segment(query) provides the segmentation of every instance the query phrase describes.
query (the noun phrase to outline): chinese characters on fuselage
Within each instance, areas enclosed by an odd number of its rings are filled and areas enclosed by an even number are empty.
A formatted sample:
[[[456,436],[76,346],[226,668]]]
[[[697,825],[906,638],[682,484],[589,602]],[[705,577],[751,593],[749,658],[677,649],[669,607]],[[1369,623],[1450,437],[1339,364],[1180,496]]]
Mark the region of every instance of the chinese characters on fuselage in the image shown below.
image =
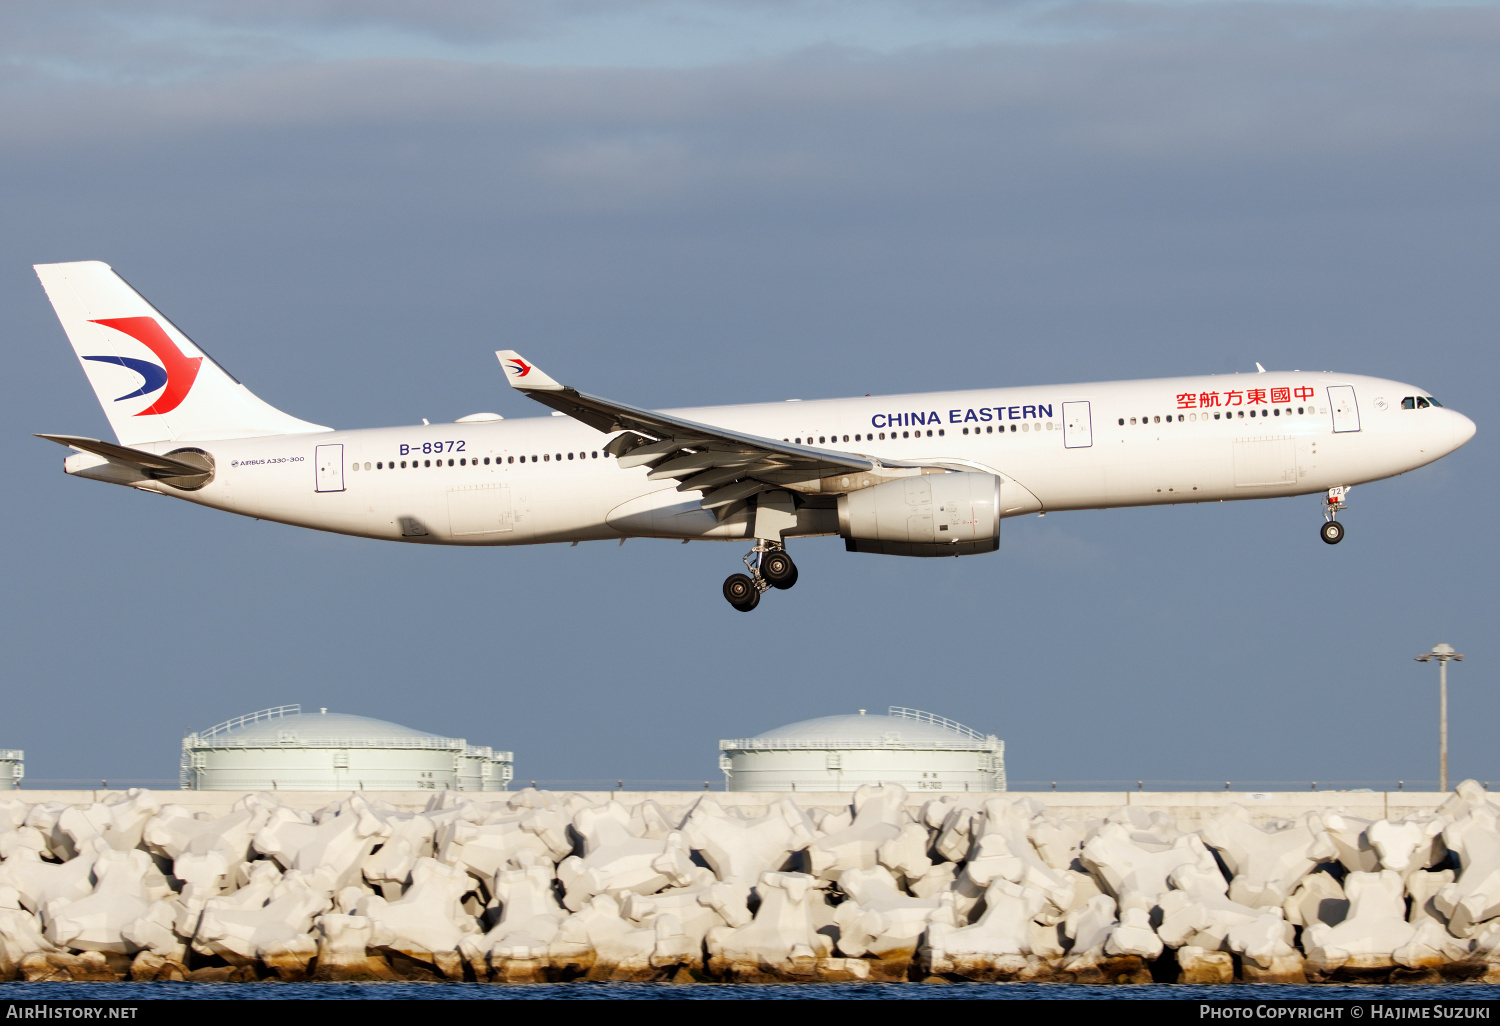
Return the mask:
[[[1293,389],[1288,387],[1279,387],[1267,389],[1253,389],[1206,392],[1179,393],[1176,397],[1178,409],[1188,409],[1261,405],[1278,405],[1291,403],[1294,395],[1299,402],[1311,399],[1316,392],[1313,388],[1304,386]]]

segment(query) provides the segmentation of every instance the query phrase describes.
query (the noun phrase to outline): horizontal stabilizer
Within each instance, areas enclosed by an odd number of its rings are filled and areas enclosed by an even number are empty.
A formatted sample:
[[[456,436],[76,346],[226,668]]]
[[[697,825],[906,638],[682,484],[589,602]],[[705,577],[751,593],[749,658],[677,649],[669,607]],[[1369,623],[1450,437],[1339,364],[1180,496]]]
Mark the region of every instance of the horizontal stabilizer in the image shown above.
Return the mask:
[[[203,465],[168,456],[162,456],[141,450],[81,436],[37,433],[36,436],[77,450],[94,454],[115,463],[139,469],[154,478],[194,477],[205,475],[205,469]]]

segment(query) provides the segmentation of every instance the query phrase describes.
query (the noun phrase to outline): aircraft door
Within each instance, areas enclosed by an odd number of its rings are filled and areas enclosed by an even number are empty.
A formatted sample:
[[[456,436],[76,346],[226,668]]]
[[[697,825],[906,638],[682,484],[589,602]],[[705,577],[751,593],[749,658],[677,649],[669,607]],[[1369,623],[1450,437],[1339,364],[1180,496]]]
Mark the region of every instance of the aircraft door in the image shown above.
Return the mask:
[[[344,446],[340,444],[327,444],[315,446],[316,492],[341,492],[345,490],[344,481]]]
[[[1092,442],[1091,427],[1091,404],[1087,401],[1062,403],[1064,423],[1064,443],[1066,448],[1080,448],[1091,447]]]
[[[1360,422],[1354,388],[1348,384],[1327,387],[1333,419],[1333,432],[1338,433],[1360,431]]]

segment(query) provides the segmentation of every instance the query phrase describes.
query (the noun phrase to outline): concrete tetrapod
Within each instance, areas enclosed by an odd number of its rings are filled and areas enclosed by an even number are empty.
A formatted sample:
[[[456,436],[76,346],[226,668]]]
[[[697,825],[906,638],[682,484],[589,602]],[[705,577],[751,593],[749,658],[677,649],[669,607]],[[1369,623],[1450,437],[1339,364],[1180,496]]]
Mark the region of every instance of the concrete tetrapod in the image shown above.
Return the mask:
[[[1375,873],[1350,873],[1343,883],[1349,902],[1349,915],[1336,927],[1320,923],[1308,926],[1302,935],[1308,972],[1327,979],[1343,969],[1346,977],[1355,979],[1386,975],[1396,966],[1395,951],[1411,943],[1417,930],[1407,922],[1403,883],[1400,874],[1391,869]]]
[[[839,876],[838,886],[847,899],[834,910],[833,921],[838,927],[837,949],[845,956],[874,959],[870,967],[872,979],[904,979],[917,950],[919,940],[932,923],[955,928],[959,925],[951,891],[932,898],[913,897],[901,890],[894,875],[883,865],[868,870],[848,869]]]
[[[854,793],[852,822],[824,832],[823,836],[814,839],[808,849],[808,868],[813,875],[825,881],[834,881],[846,869],[868,869],[877,866],[881,847],[901,836],[902,829],[912,818],[904,809],[906,790],[897,785],[863,785]]]
[[[765,872],[755,886],[761,902],[752,922],[738,928],[726,926],[709,932],[707,943],[709,972],[715,977],[736,982],[763,982],[775,980],[829,981],[868,978],[866,963],[856,959],[832,958],[833,944],[829,935],[818,931],[814,923],[812,904],[824,901],[814,876],[800,873]]]
[[[1034,950],[1036,918],[1048,901],[1046,895],[1036,888],[997,878],[989,884],[984,896],[984,911],[973,924],[961,928],[937,918],[929,925],[920,952],[922,968],[927,975],[979,981],[1051,980],[1055,975],[1054,968],[1045,957],[1038,957]]]
[[[698,852],[720,882],[744,887],[748,891],[764,872],[784,870],[794,854],[807,848],[814,840],[814,828],[807,815],[790,800],[785,798],[771,802],[760,817],[748,817],[738,809],[728,814],[712,797],[704,796],[696,801],[682,824],[682,834],[689,847]]]
[[[1456,881],[1442,888],[1434,898],[1434,905],[1448,919],[1450,931],[1460,937],[1475,936],[1490,920],[1500,916],[1500,811],[1489,805],[1474,807],[1467,815],[1447,825],[1442,834],[1446,846],[1457,856],[1460,868]]]
[[[1243,806],[1233,804],[1201,830],[1203,842],[1218,851],[1233,875],[1228,893],[1231,900],[1253,907],[1280,906],[1301,879],[1319,863],[1337,858],[1338,851],[1316,813],[1308,813],[1296,821],[1284,821],[1265,829],[1256,826]]]
[[[100,853],[93,865],[93,874],[97,882],[91,893],[75,900],[57,898],[48,902],[44,910],[46,936],[55,946],[81,951],[97,951],[131,956],[140,948],[121,934],[125,927],[145,914],[152,902],[166,896],[149,892],[148,874],[161,877],[147,852],[106,850]]]
[[[407,978],[425,973],[436,979],[462,980],[464,976],[460,945],[466,938],[481,933],[477,922],[463,910],[462,901],[473,885],[470,875],[462,868],[443,865],[428,856],[417,860],[411,872],[410,885],[399,900],[389,901],[378,895],[368,895],[360,899],[354,910],[354,915],[368,918],[374,926],[371,945],[385,954],[399,974]]]
[[[558,865],[557,876],[565,889],[564,906],[578,912],[597,894],[607,894],[618,897],[627,892],[652,893],[667,886],[684,886],[693,880],[691,854],[681,833],[674,830],[663,837],[649,838],[631,834],[631,812],[618,802],[612,801],[601,809],[585,808],[574,816],[574,829],[581,839],[582,855],[569,856]]]
[[[568,913],[559,903],[554,888],[554,867],[549,863],[532,859],[518,868],[501,870],[494,878],[491,889],[499,915],[490,931],[483,936],[466,936],[459,946],[477,979],[508,983],[545,982],[550,964],[549,949]]]

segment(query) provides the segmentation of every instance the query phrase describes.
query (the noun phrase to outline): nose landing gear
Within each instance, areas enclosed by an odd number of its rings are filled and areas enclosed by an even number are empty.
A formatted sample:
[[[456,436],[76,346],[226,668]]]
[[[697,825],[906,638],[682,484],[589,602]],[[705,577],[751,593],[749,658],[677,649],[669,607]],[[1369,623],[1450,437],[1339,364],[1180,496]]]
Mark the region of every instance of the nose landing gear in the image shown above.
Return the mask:
[[[749,612],[757,606],[763,593],[772,588],[783,590],[791,588],[798,580],[798,569],[780,542],[762,541],[743,558],[749,574],[735,573],[725,579],[722,590],[725,598],[734,608],[743,612]]]
[[[1337,544],[1343,539],[1345,532],[1344,526],[1336,521],[1337,514],[1347,508],[1346,496],[1350,490],[1346,485],[1328,489],[1325,504],[1325,522],[1320,529],[1320,537],[1326,543],[1332,545]]]

